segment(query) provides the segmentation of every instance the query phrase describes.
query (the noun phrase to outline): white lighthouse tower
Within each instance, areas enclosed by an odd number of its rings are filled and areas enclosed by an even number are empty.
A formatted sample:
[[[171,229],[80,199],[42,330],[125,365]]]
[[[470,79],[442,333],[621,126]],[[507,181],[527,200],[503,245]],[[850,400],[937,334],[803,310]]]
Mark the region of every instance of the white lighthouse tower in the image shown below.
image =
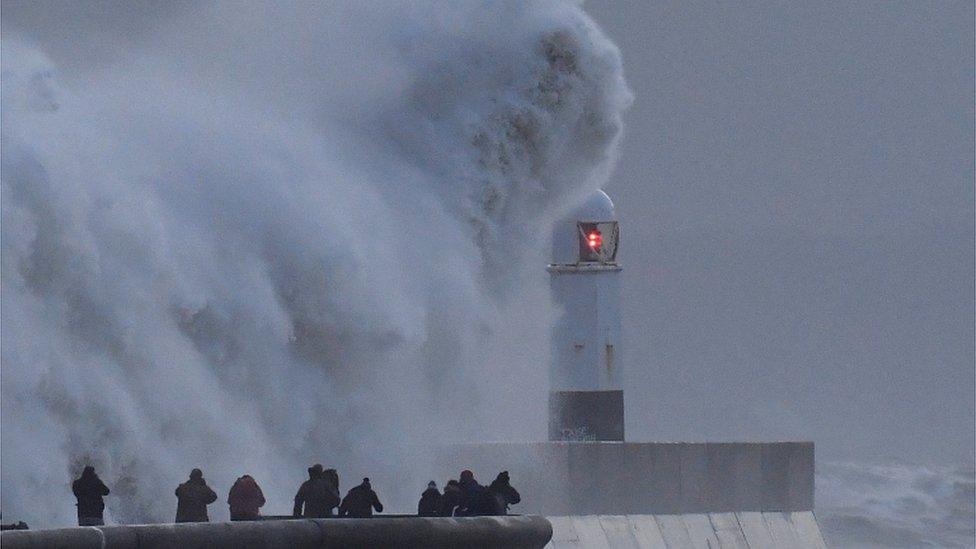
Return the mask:
[[[472,470],[495,471],[500,463],[506,463],[512,479],[518,478],[524,498],[522,512],[551,516],[557,546],[578,542],[587,546],[717,546],[725,534],[739,546],[825,547],[813,516],[814,494],[814,445],[810,442],[701,442],[689,443],[624,441],[624,399],[620,340],[619,287],[622,269],[617,260],[619,233],[613,203],[603,191],[597,191],[554,228],[552,261],[548,266],[553,298],[560,311],[551,333],[549,412],[549,442],[494,442],[454,445],[441,462],[444,475],[462,462]]]
[[[624,441],[624,406],[620,349],[619,282],[621,267],[616,261],[619,233],[613,203],[604,191],[598,190],[566,219],[556,224],[553,236],[553,259],[548,267],[554,302],[562,312],[553,329],[550,365],[549,440],[569,440]]]

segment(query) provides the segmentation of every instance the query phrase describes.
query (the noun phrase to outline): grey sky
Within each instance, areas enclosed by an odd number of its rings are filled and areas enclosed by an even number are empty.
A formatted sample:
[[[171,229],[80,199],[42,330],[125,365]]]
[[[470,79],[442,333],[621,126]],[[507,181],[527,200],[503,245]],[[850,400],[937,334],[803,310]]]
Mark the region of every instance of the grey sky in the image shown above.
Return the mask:
[[[917,2],[753,3],[591,1],[585,6],[622,50],[628,82],[635,94],[618,167],[609,187],[621,217],[630,359],[629,434],[643,438],[808,438],[816,441],[822,458],[952,462],[972,461],[974,440],[973,2]]]

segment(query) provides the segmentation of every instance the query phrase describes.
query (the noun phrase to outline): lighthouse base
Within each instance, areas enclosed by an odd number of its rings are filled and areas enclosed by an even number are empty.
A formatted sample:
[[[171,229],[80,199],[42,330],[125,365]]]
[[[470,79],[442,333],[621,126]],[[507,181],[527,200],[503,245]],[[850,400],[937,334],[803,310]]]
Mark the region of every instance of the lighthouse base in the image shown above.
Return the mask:
[[[622,442],[624,438],[624,399],[622,390],[611,390],[607,391],[559,391],[549,392],[549,441],[613,441]]]
[[[736,443],[656,443],[578,442],[516,443],[499,442],[448,446],[439,467],[446,476],[470,468],[481,482],[488,483],[499,471],[508,470],[514,486],[521,492],[522,502],[512,512],[547,516],[570,515],[604,515],[812,511],[814,502],[814,446],[812,442]]]

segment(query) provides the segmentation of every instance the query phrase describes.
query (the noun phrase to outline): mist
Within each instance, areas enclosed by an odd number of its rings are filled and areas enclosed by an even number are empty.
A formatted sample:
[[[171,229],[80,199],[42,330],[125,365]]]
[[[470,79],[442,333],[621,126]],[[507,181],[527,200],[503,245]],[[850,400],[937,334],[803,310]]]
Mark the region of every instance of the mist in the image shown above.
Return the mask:
[[[368,474],[392,511],[409,509],[430,472],[430,447],[455,440],[541,439],[544,432],[545,359],[550,316],[544,238],[553,219],[607,180],[621,133],[621,114],[630,101],[618,51],[577,5],[560,2],[469,2],[425,4],[227,3],[125,3],[73,4],[4,3],[2,74],[2,507],[6,517],[27,520],[33,528],[72,523],[69,482],[89,462],[112,488],[105,519],[123,523],[171,521],[175,506],[172,490],[197,466],[222,497],[237,475],[251,473],[270,496],[264,514],[286,514],[307,466],[317,461],[340,470],[343,491]],[[213,518],[226,518],[225,505],[214,505]]]

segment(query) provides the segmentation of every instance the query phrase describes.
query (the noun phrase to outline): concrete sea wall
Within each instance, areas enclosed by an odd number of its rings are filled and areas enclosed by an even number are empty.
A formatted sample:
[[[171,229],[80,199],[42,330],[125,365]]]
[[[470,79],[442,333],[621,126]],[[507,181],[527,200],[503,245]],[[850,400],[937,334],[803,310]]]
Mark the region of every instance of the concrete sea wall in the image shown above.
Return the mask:
[[[321,548],[344,547],[468,548],[637,549],[770,549],[778,548],[825,549],[825,543],[812,511],[795,512],[753,512],[657,515],[597,515],[540,517],[536,516],[459,518],[393,518],[302,520],[272,520],[256,522],[147,525],[91,527],[30,531],[7,531],[0,534],[0,545],[6,549],[45,548],[57,549],[232,548]]]
[[[184,549],[343,548],[510,548],[541,549],[550,540],[552,533],[551,525],[545,518],[536,516],[435,518],[402,518],[269,520],[249,522],[199,523],[90,527],[29,531],[4,531],[0,536],[0,544],[5,549],[151,549],[174,548]]]
[[[513,512],[551,516],[813,511],[814,505],[814,444],[809,442],[734,443],[547,442],[535,443],[499,442],[458,445],[446,449],[442,469],[446,472],[461,468],[471,469],[482,483],[488,483],[501,468],[509,470],[513,484],[523,495],[523,503],[514,507]]]
[[[546,548],[557,549],[776,549],[780,548],[813,549],[825,549],[826,546],[813,513],[809,511],[797,512],[754,512],[666,515],[615,515],[548,517],[553,526],[553,538]]]

